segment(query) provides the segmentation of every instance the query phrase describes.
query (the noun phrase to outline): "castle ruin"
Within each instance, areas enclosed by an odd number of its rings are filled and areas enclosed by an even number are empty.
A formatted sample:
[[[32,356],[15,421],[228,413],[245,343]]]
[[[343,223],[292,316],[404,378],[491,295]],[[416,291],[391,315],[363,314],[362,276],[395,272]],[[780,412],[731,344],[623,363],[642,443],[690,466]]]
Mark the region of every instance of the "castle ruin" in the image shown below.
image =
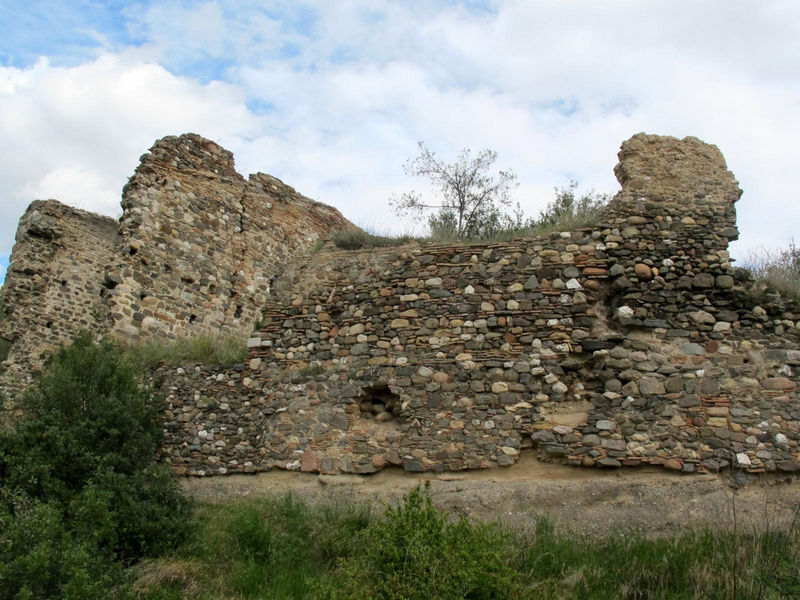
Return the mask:
[[[286,469],[325,473],[370,473],[392,466],[411,471],[448,471],[513,465],[524,452],[536,452],[542,459],[589,467],[656,465],[687,473],[712,471],[731,466],[751,472],[799,470],[800,414],[800,312],[796,304],[754,289],[745,272],[732,266],[727,244],[738,236],[734,207],[742,192],[717,148],[698,140],[639,134],[623,143],[615,171],[622,187],[593,227],[501,243],[419,244],[354,251],[337,250],[329,243],[317,254],[305,252],[312,243],[349,224],[335,209],[308,200],[274,178],[259,174],[245,180],[235,172],[230,153],[194,134],[157,141],[123,191],[123,216],[119,223],[50,201],[33,203],[22,219],[3,294],[7,315],[2,336],[12,341],[4,378],[26,378],[40,367],[43,355],[84,327],[124,340],[223,331],[248,338],[249,356],[233,369],[199,365],[160,368],[152,376],[168,399],[163,457],[179,474],[206,475]]]

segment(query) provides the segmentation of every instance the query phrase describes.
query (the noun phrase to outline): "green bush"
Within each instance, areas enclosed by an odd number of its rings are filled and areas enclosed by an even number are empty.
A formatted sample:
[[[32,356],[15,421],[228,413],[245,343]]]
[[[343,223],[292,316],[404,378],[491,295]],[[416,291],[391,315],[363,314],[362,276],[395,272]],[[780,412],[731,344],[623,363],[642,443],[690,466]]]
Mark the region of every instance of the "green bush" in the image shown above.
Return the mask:
[[[154,461],[162,438],[161,420],[163,405],[141,382],[137,371],[110,341],[95,344],[89,333],[81,333],[68,348],[61,349],[38,382],[24,395],[20,403],[24,417],[15,430],[0,432],[0,478],[2,517],[8,537],[0,545],[0,564],[14,564],[15,579],[4,572],[0,581],[0,598],[25,598],[27,587],[41,589],[29,597],[46,598],[67,597],[65,590],[75,585],[105,585],[108,578],[96,577],[88,565],[84,569],[83,553],[96,557],[106,571],[113,572],[113,559],[129,563],[172,547],[185,534],[191,509],[189,501],[183,497],[171,472]],[[26,544],[15,540],[27,530],[35,531],[42,547],[25,551]]]
[[[555,189],[555,197],[540,214],[538,219],[534,221],[533,226],[540,230],[556,230],[565,231],[595,224],[602,208],[607,204],[610,198],[607,194],[603,194],[592,191],[580,195],[576,194],[578,183],[572,179],[567,186]]]
[[[120,580],[121,568],[110,555],[102,553],[89,541],[80,538],[64,525],[61,508],[56,502],[46,503],[34,501],[22,495],[11,496],[8,492],[0,491],[0,582],[0,600],[15,600],[49,598],[67,598],[84,600],[109,598],[109,588]]]
[[[364,530],[355,541],[359,553],[341,561],[321,590],[323,596],[331,599],[352,598],[396,600],[461,599],[500,599],[513,597],[517,584],[514,573],[508,564],[506,536],[493,525],[471,522],[464,518],[452,523],[445,513],[434,508],[428,491],[417,488],[405,496],[398,508],[388,508],[383,519]]]

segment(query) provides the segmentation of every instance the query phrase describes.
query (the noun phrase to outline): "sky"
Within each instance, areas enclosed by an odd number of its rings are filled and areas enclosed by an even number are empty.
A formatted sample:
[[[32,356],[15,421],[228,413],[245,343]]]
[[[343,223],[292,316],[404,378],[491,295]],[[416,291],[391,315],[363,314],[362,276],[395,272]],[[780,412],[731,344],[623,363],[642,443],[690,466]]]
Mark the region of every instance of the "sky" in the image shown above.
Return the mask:
[[[309,197],[336,206],[350,221],[379,233],[421,233],[419,224],[396,218],[388,197],[412,190],[430,194],[425,182],[405,174],[402,164],[415,156],[421,139],[443,160],[454,160],[461,148],[496,150],[498,168],[512,168],[520,181],[512,196],[528,214],[535,215],[553,198],[553,189],[576,179],[584,190],[614,193],[620,189],[612,173],[620,143],[639,131],[682,137],[692,135],[719,146],[745,193],[737,205],[741,236],[731,251],[740,262],[756,249],[785,246],[800,229],[800,205],[795,178],[800,162],[800,2],[794,0],[373,0],[217,0],[206,1],[0,0],[0,280],[4,275],[18,219],[33,199],[54,198],[74,206],[118,218],[121,190],[142,155],[160,137],[190,132],[212,139],[233,152],[239,173],[267,172]]]

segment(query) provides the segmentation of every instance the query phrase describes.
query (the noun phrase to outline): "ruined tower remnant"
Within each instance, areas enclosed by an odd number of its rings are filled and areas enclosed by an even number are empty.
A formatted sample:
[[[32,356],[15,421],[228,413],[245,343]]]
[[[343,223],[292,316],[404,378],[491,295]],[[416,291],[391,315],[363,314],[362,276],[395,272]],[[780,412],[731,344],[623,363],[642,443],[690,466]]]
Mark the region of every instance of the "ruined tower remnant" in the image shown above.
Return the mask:
[[[159,139],[142,160],[121,194],[123,213],[119,221],[67,207],[53,200],[33,202],[21,220],[2,293],[7,314],[0,335],[13,343],[5,364],[7,384],[26,380],[41,368],[43,358],[59,344],[68,342],[80,329],[88,329],[124,340],[152,337],[172,338],[203,333],[230,333],[246,337],[258,321],[269,291],[270,279],[277,275],[286,261],[332,231],[352,225],[335,209],[304,197],[274,177],[260,173],[245,179],[235,171],[232,153],[195,134]]]

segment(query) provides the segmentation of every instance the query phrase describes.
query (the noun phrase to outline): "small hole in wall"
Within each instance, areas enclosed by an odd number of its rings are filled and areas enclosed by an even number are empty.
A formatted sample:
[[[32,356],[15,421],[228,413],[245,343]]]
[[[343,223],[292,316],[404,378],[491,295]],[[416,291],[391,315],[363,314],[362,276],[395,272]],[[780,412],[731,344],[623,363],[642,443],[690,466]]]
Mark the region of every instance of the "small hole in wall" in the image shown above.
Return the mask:
[[[210,284],[208,287],[208,293],[211,294],[215,294],[216,292],[216,287],[214,284]]]
[[[133,247],[129,247],[128,252],[130,256],[132,256],[136,254],[138,250],[138,249]]]
[[[399,395],[392,392],[387,385],[377,385],[362,389],[359,404],[361,416],[368,418],[373,418],[378,421],[383,422],[393,420],[396,416],[400,414],[401,406]]]
[[[61,282],[61,286],[64,287],[67,285],[67,281],[66,280],[62,280]]]
[[[140,291],[138,295],[139,295],[140,300],[142,300],[148,297],[149,295],[148,293],[144,291]]]
[[[242,305],[237,305],[234,315],[234,319],[235,317],[237,319],[241,317],[242,313]]]
[[[52,329],[53,325],[53,323],[52,321],[48,321],[46,324],[46,326],[48,329]]]
[[[166,273],[170,273],[172,272],[172,268],[171,265],[168,264],[164,264],[163,266],[165,274]]]
[[[188,321],[190,324],[195,322],[197,318],[197,316],[193,314],[191,314],[188,319]]]

